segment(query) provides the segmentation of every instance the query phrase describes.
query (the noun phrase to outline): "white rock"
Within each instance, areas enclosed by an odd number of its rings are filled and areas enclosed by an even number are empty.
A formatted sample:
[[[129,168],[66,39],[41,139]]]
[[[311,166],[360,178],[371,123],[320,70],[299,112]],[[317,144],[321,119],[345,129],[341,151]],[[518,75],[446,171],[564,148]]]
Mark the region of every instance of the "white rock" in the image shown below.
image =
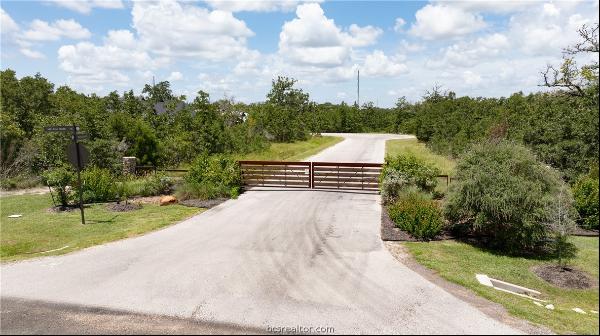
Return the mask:
[[[19,218],[23,216],[20,214],[15,214],[13,215],[9,215],[8,218]]]
[[[572,310],[578,313],[583,314],[587,314],[585,311],[580,308],[573,308]]]
[[[549,304],[544,307],[550,310],[554,310],[555,308],[553,304]]]

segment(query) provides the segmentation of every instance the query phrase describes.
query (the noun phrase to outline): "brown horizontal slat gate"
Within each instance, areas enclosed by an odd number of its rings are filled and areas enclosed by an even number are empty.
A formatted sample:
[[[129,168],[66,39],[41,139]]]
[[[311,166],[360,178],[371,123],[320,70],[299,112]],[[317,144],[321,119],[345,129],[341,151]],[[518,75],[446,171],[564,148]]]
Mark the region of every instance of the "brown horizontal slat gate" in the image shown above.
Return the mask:
[[[311,162],[275,161],[239,161],[244,185],[250,187],[260,186],[271,187],[283,187],[327,189],[379,190],[379,178],[382,168],[382,164],[366,163]]]
[[[310,175],[311,169],[311,162],[277,161],[239,161],[242,175],[242,181],[245,186],[287,187],[302,188],[311,188],[311,179]]]
[[[379,179],[382,168],[382,164],[368,163],[348,163],[326,162],[312,162],[312,184],[313,188],[324,189],[369,190],[379,190]]]

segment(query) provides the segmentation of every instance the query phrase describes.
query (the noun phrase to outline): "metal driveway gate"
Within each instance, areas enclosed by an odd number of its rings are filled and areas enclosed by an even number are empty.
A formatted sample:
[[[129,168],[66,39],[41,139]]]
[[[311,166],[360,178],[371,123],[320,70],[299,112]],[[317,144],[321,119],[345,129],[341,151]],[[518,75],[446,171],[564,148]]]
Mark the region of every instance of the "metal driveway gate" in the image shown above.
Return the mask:
[[[243,185],[250,187],[258,186],[273,187],[292,187],[297,188],[363,190],[379,190],[379,178],[382,168],[382,164],[366,163],[311,162],[271,161],[239,161],[241,169]]]

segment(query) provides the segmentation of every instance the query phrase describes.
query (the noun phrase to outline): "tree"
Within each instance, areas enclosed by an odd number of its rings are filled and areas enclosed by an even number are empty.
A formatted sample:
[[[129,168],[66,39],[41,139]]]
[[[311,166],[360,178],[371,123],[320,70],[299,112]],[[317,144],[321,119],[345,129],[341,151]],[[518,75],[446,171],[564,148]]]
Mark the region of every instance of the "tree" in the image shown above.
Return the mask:
[[[597,88],[588,92],[597,95],[598,77],[598,56],[594,57],[597,60],[589,64],[579,67],[575,60],[575,56],[579,54],[593,53],[598,54],[599,50],[598,32],[599,28],[598,22],[591,26],[587,25],[583,25],[578,31],[582,41],[574,45],[563,50],[563,63],[558,69],[552,65],[548,65],[545,71],[542,72],[544,82],[542,86],[565,89],[568,94],[575,96],[584,96],[588,94],[587,88],[591,86]]]
[[[568,187],[563,184],[560,186],[558,194],[547,203],[547,210],[548,218],[546,223],[552,233],[553,237],[552,249],[560,267],[566,267],[569,260],[573,259],[576,255],[577,249],[569,240],[569,236],[572,234],[576,227],[575,219],[575,212],[573,204],[573,197]]]
[[[295,79],[286,77],[278,76],[277,80],[273,80],[271,90],[267,95],[267,102],[281,107],[285,107],[297,110],[298,112],[302,112],[307,107],[309,100],[309,95],[300,89],[294,88],[294,84],[298,82]]]

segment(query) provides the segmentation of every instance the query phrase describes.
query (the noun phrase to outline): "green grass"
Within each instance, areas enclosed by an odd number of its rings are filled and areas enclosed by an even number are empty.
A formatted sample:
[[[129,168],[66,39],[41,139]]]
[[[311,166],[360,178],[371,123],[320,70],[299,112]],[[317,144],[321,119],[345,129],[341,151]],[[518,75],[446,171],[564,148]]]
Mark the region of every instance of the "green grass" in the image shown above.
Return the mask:
[[[85,208],[86,225],[81,224],[79,211],[56,213],[51,213],[46,210],[52,205],[50,194],[44,195],[29,195],[4,197],[0,198],[0,261],[4,262],[42,256],[63,254],[91,246],[138,235],[167,226],[199,213],[200,209],[177,205],[163,206],[144,204],[141,209],[127,212],[113,212],[105,209],[105,204],[95,204]],[[60,249],[65,246],[70,246],[59,251],[43,254],[38,252]],[[6,217],[12,214],[23,214],[21,218],[12,219]]]
[[[438,167],[441,171],[443,175],[453,175],[456,163],[451,159],[444,156],[433,153],[424,143],[422,143],[415,139],[397,139],[395,140],[388,140],[386,143],[386,155],[396,155],[402,153],[411,153],[417,157]]]
[[[418,262],[435,271],[445,279],[470,289],[479,295],[501,304],[513,315],[550,328],[556,333],[595,334],[599,333],[598,315],[594,314],[582,315],[570,310],[576,306],[587,311],[592,310],[598,311],[599,288],[584,290],[569,290],[556,287],[537,277],[530,269],[534,266],[551,261],[546,261],[497,255],[470,245],[453,241],[439,241],[426,243],[405,243]],[[534,289],[539,290],[549,302],[555,305],[556,309],[552,311],[533,304],[532,300],[523,298],[480,285],[474,276],[478,273]],[[573,260],[573,265],[598,279],[599,246],[598,237],[573,237],[573,241],[579,248],[578,257]]]
[[[309,140],[303,141],[298,141],[291,143],[272,143],[268,149],[260,152],[251,153],[244,155],[239,158],[241,160],[268,160],[281,161],[279,160],[292,161],[303,160],[321,151],[342,141],[344,137],[324,136],[312,136]]]

